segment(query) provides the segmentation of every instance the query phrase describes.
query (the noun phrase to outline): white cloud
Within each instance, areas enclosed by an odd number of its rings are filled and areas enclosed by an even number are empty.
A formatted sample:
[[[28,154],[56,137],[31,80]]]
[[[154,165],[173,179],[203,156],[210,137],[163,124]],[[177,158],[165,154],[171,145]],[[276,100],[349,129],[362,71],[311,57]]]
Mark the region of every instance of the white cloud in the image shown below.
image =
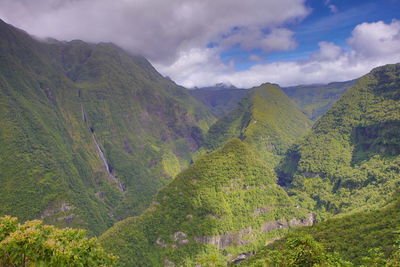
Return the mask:
[[[161,71],[171,76],[179,83],[189,87],[194,85],[201,86],[207,86],[222,82],[232,84],[238,87],[253,87],[265,82],[273,82],[284,86],[300,84],[321,83],[350,80],[362,76],[375,67],[386,64],[400,62],[400,21],[394,21],[388,25],[382,22],[364,23],[355,27],[348,41],[350,49],[346,51],[331,42],[319,42],[319,49],[306,60],[287,62],[278,62],[255,65],[246,71],[235,71],[231,66],[227,66],[220,62],[216,53],[214,55],[212,49],[208,49],[206,54],[199,51],[197,55],[202,55],[203,61],[199,64],[195,64],[182,68],[187,71],[181,75],[181,70],[171,67],[160,66]]]
[[[354,50],[357,51],[358,56],[368,58],[386,56],[391,54],[395,54],[400,52],[400,21],[394,21],[390,24],[386,24],[381,21],[374,23],[364,23],[357,26],[355,28],[353,31],[352,36],[348,41]]]
[[[254,27],[252,28],[242,28],[237,30],[232,33],[227,37],[221,38],[218,42],[222,48],[230,47],[235,45],[239,45],[242,49],[246,50],[250,50],[260,48],[266,52],[281,51],[289,50],[294,49],[297,45],[293,37],[294,33],[292,31],[282,28],[272,28],[268,34],[264,33],[261,28]]]
[[[131,51],[144,55],[165,75],[186,86],[204,86],[222,82],[233,84],[239,87],[251,87],[267,81],[287,85],[336,81],[352,79],[364,74],[376,66],[400,61],[400,21],[394,21],[386,25],[384,22],[364,23],[355,27],[348,41],[349,49],[345,50],[330,42],[319,42],[320,49],[303,61],[260,63],[245,71],[236,71],[232,62],[224,63],[218,56],[226,49],[235,44],[246,50],[261,49],[267,52],[295,49],[294,33],[283,27],[288,24],[298,22],[310,12],[305,5],[305,0],[245,0],[96,0],[0,0],[0,18],[35,35],[43,37],[48,36],[63,40],[78,39],[94,42],[111,41]],[[320,31],[327,27],[329,21],[316,28]],[[212,48],[206,47],[211,41],[220,44]],[[329,8],[333,1],[326,0],[325,4]],[[253,55],[248,58],[257,62],[258,58]]]
[[[222,78],[220,74],[224,72],[232,73],[234,70],[233,65],[225,64],[219,59],[218,50],[209,48],[205,49],[194,48],[180,53],[178,59],[172,64],[165,65],[159,64],[154,64],[157,70],[167,75],[170,75],[172,79],[185,86],[191,88],[200,85],[213,85],[220,82],[229,83],[229,81]]]
[[[0,0],[0,17],[12,24],[38,36],[45,37],[52,37],[63,40],[78,39],[94,42],[111,41],[129,50],[143,55],[154,61],[161,62],[173,62],[176,56],[192,49],[204,47],[210,42],[220,39],[222,35],[227,35],[236,27],[258,31],[265,28],[276,28],[283,24],[294,22],[304,18],[309,12],[305,5],[305,0],[284,0],[276,1],[254,0],[143,0],[11,0]]]
[[[262,48],[263,48],[265,52],[279,51],[290,50],[296,48],[297,45],[293,38],[293,32],[286,29],[273,29],[272,32],[262,39],[261,44],[262,42]]]
[[[342,48],[334,44],[334,43],[323,41],[319,43],[319,51],[315,52],[311,57],[311,59],[318,61],[329,61],[334,60],[340,57],[341,54],[343,53]]]

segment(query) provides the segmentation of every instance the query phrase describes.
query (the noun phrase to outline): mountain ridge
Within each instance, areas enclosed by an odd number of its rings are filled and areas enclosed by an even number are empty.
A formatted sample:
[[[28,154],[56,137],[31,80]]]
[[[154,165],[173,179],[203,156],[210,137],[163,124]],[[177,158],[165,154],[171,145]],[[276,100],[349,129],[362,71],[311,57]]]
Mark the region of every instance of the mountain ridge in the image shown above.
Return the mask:
[[[0,213],[19,217],[23,220],[43,217],[46,223],[52,223],[61,226],[80,226],[97,233],[102,232],[116,220],[142,211],[150,202],[157,190],[190,163],[192,153],[201,145],[203,133],[215,119],[209,109],[188,94],[187,90],[164,78],[143,57],[133,56],[112,44],[88,44],[82,41],[41,43],[24,32],[3,22],[0,26],[0,68],[1,150],[2,158],[0,162],[2,190],[0,199],[1,207]]]

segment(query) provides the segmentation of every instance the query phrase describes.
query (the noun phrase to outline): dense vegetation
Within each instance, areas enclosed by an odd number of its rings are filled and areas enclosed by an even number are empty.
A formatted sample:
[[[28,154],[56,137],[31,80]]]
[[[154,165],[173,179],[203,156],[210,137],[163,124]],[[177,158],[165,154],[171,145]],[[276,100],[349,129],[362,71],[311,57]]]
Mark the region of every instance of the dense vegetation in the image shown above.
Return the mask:
[[[0,266],[43,266],[41,267],[59,266],[77,267],[84,266],[114,266],[117,261],[117,257],[106,253],[100,246],[95,238],[85,238],[85,231],[72,229],[60,229],[47,225],[43,225],[41,221],[37,220],[33,221],[28,221],[23,224],[18,223],[17,218],[6,216],[0,218]]]
[[[150,203],[157,190],[190,163],[192,153],[202,144],[203,134],[215,118],[205,106],[188,94],[187,90],[162,77],[144,58],[128,54],[113,44],[88,44],[81,41],[63,42],[54,41],[42,42],[36,40],[24,32],[0,21],[0,213],[16,216],[22,220],[41,218],[46,222],[62,226],[77,226],[88,229],[93,233],[101,233],[117,220],[140,212]]]
[[[400,79],[400,64],[379,67],[358,80],[350,90],[322,117],[316,122],[311,133],[296,144],[288,153],[286,158],[281,165],[280,183],[289,187],[290,193],[296,197],[302,207],[319,211],[321,216],[346,212],[359,208],[383,205],[398,186],[400,182],[400,141],[399,137],[400,127],[400,99],[399,95]]]
[[[350,262],[343,260],[338,254],[326,252],[325,248],[321,244],[314,240],[312,236],[301,234],[290,234],[281,244],[273,249],[267,249],[240,264],[240,266],[257,267],[317,267],[321,266],[328,267],[349,267],[353,266]]]
[[[0,215],[9,214],[24,221],[37,218],[54,225],[87,228],[91,235],[105,232],[99,239],[106,249],[120,256],[119,266],[226,266],[230,262],[238,262],[257,252],[241,266],[399,266],[399,197],[395,190],[400,186],[400,64],[383,66],[355,81],[317,86],[286,87],[286,92],[314,119],[323,114],[309,131],[312,122],[277,85],[265,84],[247,91],[230,89],[188,91],[162,76],[143,57],[131,55],[112,44],[90,44],[82,42],[37,41],[24,32],[0,21]],[[94,239],[88,239],[81,230],[59,229],[36,220],[22,223],[11,217],[2,217],[0,221],[0,266],[109,266],[116,263],[115,257],[107,254]],[[317,219],[319,223],[312,227],[299,229],[294,226],[313,225]],[[294,228],[293,233],[285,238],[281,238]],[[193,156],[199,157],[189,166]]]
[[[300,110],[282,91],[277,85],[269,84],[264,84],[259,87],[253,88],[246,97],[241,100],[237,107],[210,127],[204,143],[206,149],[212,150],[222,146],[225,142],[231,138],[238,138],[251,145],[254,150],[258,152],[260,156],[268,161],[277,161],[276,155],[283,155],[289,146],[298,138],[304,135],[311,125],[310,121],[307,118]]]
[[[393,199],[385,206],[381,208],[366,212],[358,212],[347,215],[339,216],[306,228],[298,228],[286,238],[275,243],[259,251],[256,255],[243,262],[243,266],[261,266],[260,263],[270,263],[271,266],[309,266],[307,265],[290,265],[288,262],[293,259],[296,253],[295,251],[286,251],[292,249],[293,239],[305,239],[314,244],[314,249],[318,241],[319,252],[313,249],[320,256],[335,253],[335,261],[342,259],[342,264],[332,266],[400,266],[400,203],[399,195],[397,192]],[[286,262],[286,264],[280,264],[274,265],[273,262]],[[295,250],[299,249],[306,250],[298,246]],[[330,266],[326,262],[322,266]]]
[[[297,208],[282,188],[278,186],[272,169],[267,167],[251,150],[249,146],[237,139],[232,139],[222,149],[199,158],[194,164],[177,176],[175,180],[159,192],[153,205],[143,214],[137,217],[130,218],[116,224],[101,237],[102,244],[113,253],[120,256],[120,266],[162,266],[168,263],[173,263],[177,266],[191,266],[201,262],[206,265],[216,263],[225,265],[227,261],[243,251],[250,251],[263,246],[265,241],[280,236],[285,229],[296,223],[310,224],[310,215],[304,210]]]
[[[306,85],[302,85],[282,88],[283,91],[297,104],[304,110],[310,119],[315,120],[326,113],[335,102],[355,83],[355,79],[351,81],[343,82],[335,82],[327,84]]]

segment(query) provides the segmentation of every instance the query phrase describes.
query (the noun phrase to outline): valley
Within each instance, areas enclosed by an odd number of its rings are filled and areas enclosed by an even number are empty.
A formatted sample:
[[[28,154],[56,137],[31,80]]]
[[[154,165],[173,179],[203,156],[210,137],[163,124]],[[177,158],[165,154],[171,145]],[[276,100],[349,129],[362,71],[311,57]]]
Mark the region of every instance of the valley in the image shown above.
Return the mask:
[[[399,234],[400,136],[400,63],[383,65],[354,80],[330,83],[282,87],[268,82],[246,89],[220,84],[209,87],[188,89],[161,75],[146,58],[127,51],[112,43],[90,43],[79,40],[59,41],[52,39],[40,40],[0,19],[0,266],[75,266],[71,256],[53,256],[69,250],[63,246],[72,240],[81,249],[90,246],[97,254],[75,256],[85,266],[352,266],[398,266],[400,262]],[[10,256],[18,245],[18,233],[31,254],[41,256],[25,259],[26,251]],[[55,257],[53,265],[41,253]],[[23,253],[23,265],[18,261]]]

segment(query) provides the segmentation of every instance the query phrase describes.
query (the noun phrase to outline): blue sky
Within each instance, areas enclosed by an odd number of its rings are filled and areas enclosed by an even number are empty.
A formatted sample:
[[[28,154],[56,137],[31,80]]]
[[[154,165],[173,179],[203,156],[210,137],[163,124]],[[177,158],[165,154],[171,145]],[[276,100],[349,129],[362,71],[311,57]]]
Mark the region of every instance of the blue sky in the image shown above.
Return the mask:
[[[400,62],[400,0],[215,0],[36,0],[1,0],[0,18],[11,24],[39,37],[51,37],[61,40],[81,39],[90,42],[113,42],[131,53],[143,55],[164,75],[187,87],[210,86],[221,82],[247,88],[266,82],[277,83],[284,86],[297,84],[324,83],[354,79],[381,65]]]
[[[371,22],[382,21],[389,23],[394,19],[400,19],[400,1],[392,0],[332,0],[328,2],[321,0],[310,0],[305,3],[311,11],[305,19],[298,23],[292,23],[285,26],[294,32],[294,37],[297,42],[297,47],[289,51],[280,51],[269,53],[264,52],[262,49],[256,49],[249,51],[244,50],[237,46],[232,47],[220,54],[222,60],[226,63],[233,60],[235,63],[235,69],[240,71],[249,69],[252,65],[263,63],[281,61],[289,61],[305,59],[318,49],[318,42],[323,41],[332,42],[340,46],[344,49],[349,49],[346,40],[350,35],[356,25],[366,22]],[[260,61],[256,62],[249,60],[249,56],[253,54],[260,57]],[[332,11],[328,6],[333,5],[336,10]]]

